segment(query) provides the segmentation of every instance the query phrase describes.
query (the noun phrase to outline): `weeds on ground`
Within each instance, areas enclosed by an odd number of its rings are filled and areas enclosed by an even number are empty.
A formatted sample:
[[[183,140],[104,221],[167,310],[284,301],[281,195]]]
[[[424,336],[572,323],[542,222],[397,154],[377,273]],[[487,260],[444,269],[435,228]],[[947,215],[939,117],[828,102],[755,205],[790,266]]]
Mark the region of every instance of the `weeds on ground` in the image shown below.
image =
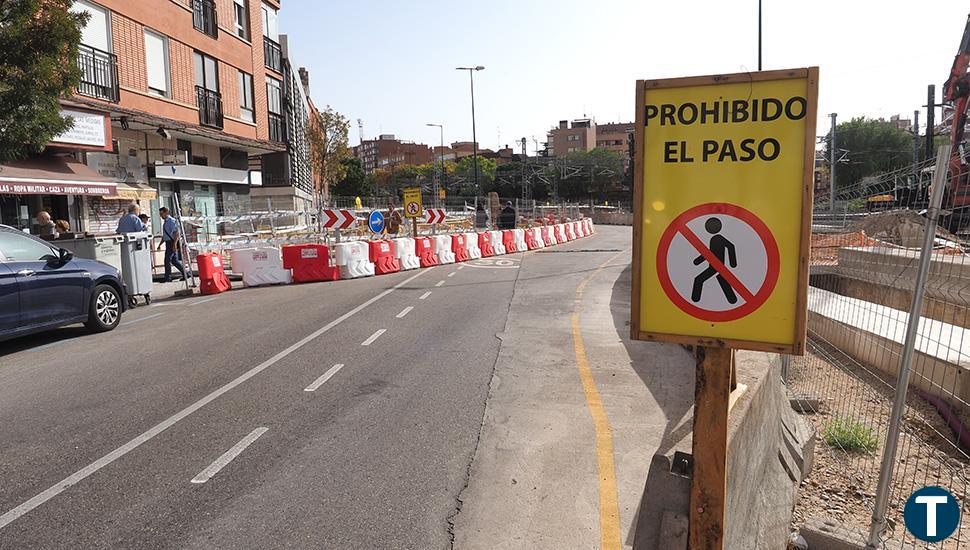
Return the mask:
[[[828,445],[850,452],[869,453],[874,452],[878,447],[878,441],[873,430],[851,417],[847,416],[837,416],[824,426],[822,436]]]

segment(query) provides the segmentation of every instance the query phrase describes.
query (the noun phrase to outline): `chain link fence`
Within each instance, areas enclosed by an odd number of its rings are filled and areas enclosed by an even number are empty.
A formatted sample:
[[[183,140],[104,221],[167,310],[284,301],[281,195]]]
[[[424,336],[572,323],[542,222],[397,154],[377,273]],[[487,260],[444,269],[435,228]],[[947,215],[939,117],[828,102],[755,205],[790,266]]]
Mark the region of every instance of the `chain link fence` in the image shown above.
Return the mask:
[[[904,503],[915,490],[928,485],[942,486],[961,502],[963,515],[956,534],[933,548],[970,547],[970,369],[970,248],[949,188],[944,199],[944,214],[930,230],[934,232],[906,399],[888,486],[888,507],[884,525],[874,521],[882,456],[892,429],[890,421],[920,262],[935,162],[929,162],[840,189],[833,205],[826,190],[816,203],[811,244],[807,353],[802,357],[790,357],[784,374],[795,406],[802,409],[815,425],[819,439],[813,471],[803,484],[795,511],[795,527],[812,517],[835,519],[868,533],[875,522],[875,540],[927,547],[904,528],[902,514]]]

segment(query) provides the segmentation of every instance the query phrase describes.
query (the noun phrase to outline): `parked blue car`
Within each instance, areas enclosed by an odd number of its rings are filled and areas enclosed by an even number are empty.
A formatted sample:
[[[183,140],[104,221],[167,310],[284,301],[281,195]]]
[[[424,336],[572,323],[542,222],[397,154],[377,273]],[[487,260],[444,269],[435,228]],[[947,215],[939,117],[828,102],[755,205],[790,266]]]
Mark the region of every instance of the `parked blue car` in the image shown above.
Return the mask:
[[[90,331],[99,332],[112,330],[118,325],[127,302],[126,291],[121,275],[117,269],[99,261],[75,258],[71,252],[7,226],[0,225],[0,340],[7,339],[75,323],[83,322]]]

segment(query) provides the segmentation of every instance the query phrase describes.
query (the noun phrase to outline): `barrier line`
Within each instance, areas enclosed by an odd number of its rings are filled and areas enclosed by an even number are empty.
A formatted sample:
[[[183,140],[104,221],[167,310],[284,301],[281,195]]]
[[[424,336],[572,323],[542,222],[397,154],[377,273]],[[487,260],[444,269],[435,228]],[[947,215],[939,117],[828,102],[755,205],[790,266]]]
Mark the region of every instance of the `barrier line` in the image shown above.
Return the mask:
[[[619,520],[618,501],[612,430],[607,414],[590,368],[580,327],[579,311],[583,293],[587,284],[622,252],[606,261],[580,283],[575,292],[574,309],[571,318],[575,355],[584,393],[594,426],[596,438],[596,451],[599,477],[600,545],[601,550],[618,550],[622,549]]]
[[[11,510],[0,516],[0,531],[12,522],[55,497],[70,487],[76,484],[160,434],[169,428],[229,391],[265,370],[367,307],[422,275],[427,270],[422,270],[412,276],[371,298],[315,331],[192,404],[131,440]]]

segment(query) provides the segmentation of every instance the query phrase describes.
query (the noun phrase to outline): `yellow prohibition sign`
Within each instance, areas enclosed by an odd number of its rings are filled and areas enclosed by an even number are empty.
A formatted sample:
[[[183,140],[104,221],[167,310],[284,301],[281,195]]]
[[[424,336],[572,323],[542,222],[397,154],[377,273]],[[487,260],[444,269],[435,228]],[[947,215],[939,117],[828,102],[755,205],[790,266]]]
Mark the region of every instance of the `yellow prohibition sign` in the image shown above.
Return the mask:
[[[812,68],[640,81],[636,82],[634,268],[631,332],[634,339],[801,354],[804,350],[807,310],[808,257],[817,108],[818,68]]]
[[[421,198],[421,188],[407,188],[403,190],[404,214],[406,218],[418,218],[423,216],[423,212]]]

